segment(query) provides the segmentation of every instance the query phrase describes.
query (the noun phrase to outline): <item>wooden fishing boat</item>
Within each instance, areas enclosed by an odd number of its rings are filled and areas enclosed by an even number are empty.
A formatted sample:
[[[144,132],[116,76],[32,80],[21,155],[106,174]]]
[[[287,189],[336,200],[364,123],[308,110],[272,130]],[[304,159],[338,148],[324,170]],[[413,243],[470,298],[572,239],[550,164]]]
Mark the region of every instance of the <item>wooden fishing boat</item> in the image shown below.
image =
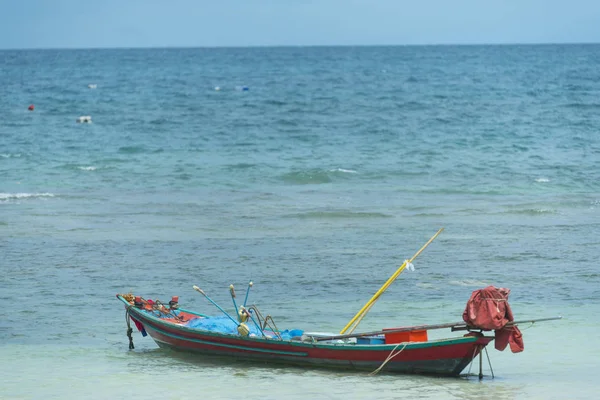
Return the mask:
[[[494,337],[479,333],[438,340],[426,340],[426,326],[392,329],[386,330],[384,334],[376,332],[334,336],[327,336],[302,332],[299,336],[280,337],[277,330],[262,329],[265,335],[244,336],[237,333],[226,333],[190,327],[196,319],[210,319],[211,317],[186,310],[144,306],[136,307],[130,296],[116,295],[125,304],[129,318],[134,321],[140,330],[150,335],[159,346],[180,351],[229,357],[236,359],[258,360],[270,363],[282,363],[303,366],[324,367],[359,370],[374,371],[381,367],[382,371],[398,373],[410,373],[458,376]],[[458,328],[461,323],[448,324]]]
[[[117,298],[125,304],[130,349],[134,348],[130,321],[133,321],[143,336],[150,335],[159,346],[179,351],[227,357],[232,360],[246,359],[268,363],[281,363],[313,367],[336,368],[377,372],[428,374],[451,376],[458,376],[479,354],[479,377],[482,378],[482,353],[492,340],[496,340],[495,347],[501,351],[510,344],[512,352],[523,351],[523,340],[517,324],[556,319],[561,317],[515,322],[507,301],[509,290],[492,286],[473,292],[463,315],[463,322],[384,329],[380,331],[352,333],[380,296],[404,269],[412,267],[412,261],[441,233],[441,228],[410,260],[406,260],[402,265],[338,334],[325,334],[305,332],[298,329],[280,331],[271,316],[264,317],[255,305],[247,306],[248,294],[253,284],[249,284],[243,304],[238,307],[234,287],[229,287],[235,311],[234,318],[196,286],[194,288],[221,311],[224,316],[209,316],[180,308],[177,295],[173,297],[167,306],[158,301],[147,300],[132,294],[118,294]],[[444,328],[468,333],[443,339],[433,340],[428,339],[428,330]]]

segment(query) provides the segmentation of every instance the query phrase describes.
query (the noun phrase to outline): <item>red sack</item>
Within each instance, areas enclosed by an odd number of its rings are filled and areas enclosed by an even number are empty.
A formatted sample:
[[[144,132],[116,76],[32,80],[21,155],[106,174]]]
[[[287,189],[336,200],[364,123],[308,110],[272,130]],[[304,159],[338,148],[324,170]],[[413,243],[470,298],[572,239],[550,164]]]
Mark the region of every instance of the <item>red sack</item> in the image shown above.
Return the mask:
[[[513,320],[512,313],[508,305],[507,300],[510,289],[496,288],[493,285],[488,287],[474,291],[471,296],[466,306],[463,316],[463,320],[470,326],[481,329],[488,330],[495,330],[503,328],[508,322]]]
[[[463,319],[469,327],[485,330],[496,330],[496,339],[495,348],[503,351],[510,342],[512,352],[522,352],[524,347],[521,333],[516,326],[504,328],[506,324],[514,320],[511,308],[508,302],[508,296],[511,290],[504,288],[497,288],[493,286],[488,287],[474,291],[469,300],[463,313]]]

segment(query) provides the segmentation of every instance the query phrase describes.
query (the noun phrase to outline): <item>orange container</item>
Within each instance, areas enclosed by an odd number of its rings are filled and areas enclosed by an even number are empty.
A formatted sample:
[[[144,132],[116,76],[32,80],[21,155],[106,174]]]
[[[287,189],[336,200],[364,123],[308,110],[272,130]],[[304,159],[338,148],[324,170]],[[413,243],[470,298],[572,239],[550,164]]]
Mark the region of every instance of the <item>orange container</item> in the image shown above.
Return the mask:
[[[427,330],[416,330],[403,332],[385,333],[386,330],[399,329],[397,328],[389,328],[387,329],[383,329],[385,338],[385,344],[393,344],[407,342],[424,342],[428,340]]]

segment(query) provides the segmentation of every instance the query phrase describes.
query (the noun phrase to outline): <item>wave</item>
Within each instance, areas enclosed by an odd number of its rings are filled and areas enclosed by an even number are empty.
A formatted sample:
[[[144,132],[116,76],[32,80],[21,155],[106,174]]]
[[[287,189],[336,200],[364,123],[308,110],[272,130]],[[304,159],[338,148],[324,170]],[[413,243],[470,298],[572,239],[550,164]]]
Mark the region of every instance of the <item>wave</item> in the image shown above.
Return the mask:
[[[297,120],[295,120],[287,118],[280,118],[275,121],[274,125],[285,128],[290,127],[300,127],[301,123]]]
[[[284,106],[288,103],[287,102],[279,100],[271,99],[263,101],[265,102],[262,103],[269,106]]]
[[[401,110],[412,111],[417,111],[424,110],[428,108],[427,105],[421,102],[415,101],[407,101],[407,102],[396,104],[396,107]]]
[[[241,163],[225,165],[225,169],[231,171],[240,170],[244,170],[253,168],[257,166],[257,164],[249,163]]]
[[[98,169],[99,167],[92,165],[84,165],[72,163],[66,163],[68,164],[59,165],[55,167],[57,169],[73,171],[94,171]]]
[[[332,169],[328,171],[331,172],[337,172],[353,174],[357,174],[358,172],[354,170],[345,169],[341,168],[336,168],[338,169]]]
[[[94,160],[93,162],[103,164],[103,165],[117,163],[126,163],[130,161],[130,160],[125,157],[123,158],[102,158]]]
[[[535,182],[541,183],[545,183],[550,182],[550,179],[546,178],[539,178],[535,179]]]
[[[416,192],[426,194],[457,195],[462,195],[466,194],[473,195],[501,195],[506,194],[506,191],[501,189],[479,189],[471,187],[460,187],[456,188],[452,187],[443,188],[445,187],[434,188],[418,188],[417,189],[405,188],[402,189],[403,192]]]
[[[357,219],[380,218],[393,218],[393,216],[388,214],[377,212],[358,212],[343,210],[337,210],[335,211],[314,211],[302,213],[289,214],[285,217],[291,218],[306,219]]]
[[[171,121],[165,118],[157,118],[149,121],[149,124],[152,125],[160,126],[165,125],[170,123]]]
[[[568,108],[579,109],[589,109],[591,110],[600,109],[600,103],[569,103],[564,105],[564,107]]]
[[[417,283],[415,286],[422,289],[436,289],[438,288],[434,285],[430,283]]]
[[[289,138],[292,139],[307,143],[317,143],[321,138],[321,136],[317,134],[313,134],[301,133],[303,134],[291,135],[290,134]]]
[[[305,171],[298,171],[287,173],[282,176],[282,180],[285,182],[295,184],[319,184],[330,183],[332,180],[330,176],[326,171],[318,170],[307,170]]]
[[[143,146],[123,146],[118,149],[119,154],[120,153],[129,154],[134,154],[143,153],[147,151],[147,149]]]
[[[413,216],[415,217],[420,217],[424,218],[429,217],[434,217],[438,218],[447,216],[447,214],[439,213],[418,213]]]
[[[334,178],[344,178],[358,173],[356,171],[348,169],[337,168],[335,169],[326,170],[320,169],[313,169],[290,172],[282,175],[281,179],[285,182],[293,184],[324,184],[333,182]]]
[[[18,153],[13,154],[9,153],[0,153],[0,158],[20,158],[22,154]]]
[[[490,284],[483,281],[475,280],[470,280],[466,279],[468,280],[457,280],[449,281],[449,285],[471,287],[469,286],[478,287],[485,287],[489,285]]]
[[[15,199],[40,198],[47,197],[55,197],[55,195],[51,193],[0,193],[0,201],[7,201]]]
[[[190,174],[186,173],[182,173],[175,176],[176,179],[179,180],[188,181],[192,179],[194,177]]]
[[[558,214],[558,211],[556,209],[546,208],[526,208],[528,209],[524,209],[512,210],[503,212],[503,214],[528,215],[533,216],[545,214]]]

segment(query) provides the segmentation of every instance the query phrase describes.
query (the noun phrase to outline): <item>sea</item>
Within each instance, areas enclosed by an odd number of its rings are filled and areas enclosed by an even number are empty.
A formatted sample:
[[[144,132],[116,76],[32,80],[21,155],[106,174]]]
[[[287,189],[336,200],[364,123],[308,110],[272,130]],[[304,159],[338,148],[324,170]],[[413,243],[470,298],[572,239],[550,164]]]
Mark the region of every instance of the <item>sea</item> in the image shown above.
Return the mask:
[[[596,399],[600,390],[600,268],[600,45],[549,45],[103,49],[0,51],[0,300],[0,398],[5,399],[406,399]],[[217,316],[222,312],[191,287],[197,284],[221,309],[234,312],[228,286],[234,285],[239,301],[253,281],[248,300],[283,328],[338,333],[393,273],[443,227],[443,231],[388,288],[361,323],[359,330],[458,322],[472,291],[491,285],[507,288],[515,320],[563,317],[559,320],[522,324],[525,351],[514,354],[489,347],[480,381],[477,362],[456,378],[320,370],[205,358],[161,349],[149,338],[134,331],[135,350],[129,350],[124,306],[114,296],[125,292],[165,302],[176,294],[182,307]],[[431,339],[464,334],[447,330],[429,330]]]

